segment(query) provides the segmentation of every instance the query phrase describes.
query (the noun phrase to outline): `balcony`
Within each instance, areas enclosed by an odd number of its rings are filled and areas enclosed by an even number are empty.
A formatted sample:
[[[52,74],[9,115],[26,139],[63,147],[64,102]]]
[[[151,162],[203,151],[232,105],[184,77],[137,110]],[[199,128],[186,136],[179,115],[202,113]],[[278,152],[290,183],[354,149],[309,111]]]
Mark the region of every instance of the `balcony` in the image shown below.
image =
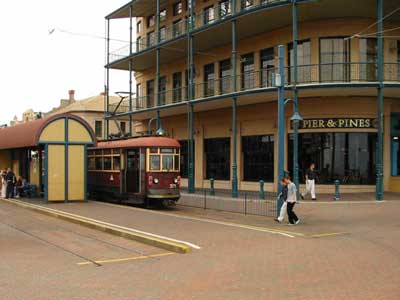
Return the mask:
[[[333,63],[331,64],[303,65],[298,67],[298,83],[299,88],[303,88],[319,86],[340,85],[351,85],[378,84],[378,71],[376,63]],[[258,93],[275,90],[273,83],[273,75],[277,70],[274,68],[269,68],[244,73],[236,76],[236,78],[230,76],[195,84],[194,87],[194,100],[208,100],[231,97],[234,95],[239,95],[249,93]],[[132,103],[133,107],[133,111],[140,111],[168,105],[182,104],[188,101],[188,89],[186,85],[181,87],[160,92],[160,105],[157,105],[157,94],[138,97],[134,98]],[[384,63],[384,80],[385,84],[397,84],[400,88],[400,63]],[[129,98],[120,103],[120,105],[115,104],[109,105],[109,112],[117,115],[129,113]],[[293,68],[285,67],[286,85],[289,89],[293,84]],[[234,82],[236,79],[237,91],[234,91]],[[143,94],[143,90],[139,92]]]
[[[233,15],[232,4],[232,0],[226,0],[211,8],[194,14],[193,17],[193,24],[192,29],[194,32],[229,19],[233,16],[258,10],[259,8],[273,7],[280,4],[289,4],[292,2],[288,0],[241,0],[237,1],[236,13]],[[153,48],[157,45],[156,31],[152,36],[143,36],[132,44],[128,43],[120,48],[114,50],[109,53],[109,62],[110,64],[128,57],[132,55],[140,53]],[[160,28],[160,44],[164,43],[184,37],[187,33],[190,23],[190,19],[185,19],[178,22]]]

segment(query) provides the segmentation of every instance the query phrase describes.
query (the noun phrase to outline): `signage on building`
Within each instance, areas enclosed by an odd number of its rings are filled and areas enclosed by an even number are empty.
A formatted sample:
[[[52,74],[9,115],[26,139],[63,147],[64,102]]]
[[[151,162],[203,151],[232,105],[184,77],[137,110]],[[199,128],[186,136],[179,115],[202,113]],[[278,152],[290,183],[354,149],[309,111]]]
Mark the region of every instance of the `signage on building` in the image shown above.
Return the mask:
[[[377,124],[377,119],[373,118],[317,118],[313,119],[304,119],[301,123],[300,121],[299,129],[342,129],[340,128],[346,129],[350,128],[359,129],[364,129],[377,128],[378,122]],[[293,128],[292,124],[291,126],[292,130]]]

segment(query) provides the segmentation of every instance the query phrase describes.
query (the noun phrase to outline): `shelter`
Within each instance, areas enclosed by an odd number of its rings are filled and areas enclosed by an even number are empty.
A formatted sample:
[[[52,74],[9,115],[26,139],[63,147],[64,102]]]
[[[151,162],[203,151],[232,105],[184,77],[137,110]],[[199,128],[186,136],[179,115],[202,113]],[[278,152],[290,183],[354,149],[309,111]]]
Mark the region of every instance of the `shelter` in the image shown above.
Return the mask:
[[[39,193],[48,201],[67,201],[86,200],[87,174],[87,146],[97,144],[92,128],[82,118],[69,114],[61,114],[45,119],[40,119],[30,122],[0,129],[0,169],[11,167],[17,175],[24,176],[30,183],[38,186]]]

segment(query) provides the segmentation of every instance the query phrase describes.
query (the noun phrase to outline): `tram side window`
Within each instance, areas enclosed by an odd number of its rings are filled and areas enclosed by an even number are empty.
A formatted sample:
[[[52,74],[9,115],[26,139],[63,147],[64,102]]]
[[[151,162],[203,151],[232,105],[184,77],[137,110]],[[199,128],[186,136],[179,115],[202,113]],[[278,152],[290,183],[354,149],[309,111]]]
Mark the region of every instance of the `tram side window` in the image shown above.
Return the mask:
[[[160,155],[151,155],[150,158],[150,170],[160,170]]]
[[[175,155],[174,158],[174,167],[175,171],[179,171],[180,169],[180,160],[179,155]]]
[[[103,168],[103,157],[95,157],[95,169],[98,170],[102,170]]]
[[[88,169],[91,170],[95,170],[96,168],[95,157],[89,157],[88,160]]]
[[[120,170],[120,156],[113,156],[113,170]]]
[[[112,162],[111,157],[104,157],[103,160],[104,170],[112,170]]]

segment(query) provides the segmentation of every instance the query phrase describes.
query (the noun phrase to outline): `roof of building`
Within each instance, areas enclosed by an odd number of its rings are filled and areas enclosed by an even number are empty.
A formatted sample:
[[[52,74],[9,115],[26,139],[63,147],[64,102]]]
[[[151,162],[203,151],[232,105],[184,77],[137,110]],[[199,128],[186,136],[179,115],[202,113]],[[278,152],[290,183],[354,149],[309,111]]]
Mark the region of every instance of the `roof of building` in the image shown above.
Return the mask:
[[[60,107],[54,109],[45,115],[50,116],[57,114],[72,112],[87,111],[97,112],[100,111],[104,111],[104,95],[100,94],[100,95],[93,96],[85,99],[75,101],[70,104]],[[110,104],[117,103],[120,101],[120,98],[116,96],[110,96],[109,98]]]
[[[39,119],[32,121],[15,125],[10,127],[0,128],[0,150],[34,147],[38,145],[40,135],[43,129],[54,120],[67,116],[74,119],[78,120],[85,125],[91,131],[90,127],[83,119],[77,116],[69,114],[60,114],[47,118]],[[95,135],[91,132],[93,137]]]
[[[131,138],[122,140],[106,141],[98,143],[97,148],[125,148],[146,147],[181,147],[178,141],[174,139],[166,137],[157,137],[153,136],[151,137],[143,137]]]

